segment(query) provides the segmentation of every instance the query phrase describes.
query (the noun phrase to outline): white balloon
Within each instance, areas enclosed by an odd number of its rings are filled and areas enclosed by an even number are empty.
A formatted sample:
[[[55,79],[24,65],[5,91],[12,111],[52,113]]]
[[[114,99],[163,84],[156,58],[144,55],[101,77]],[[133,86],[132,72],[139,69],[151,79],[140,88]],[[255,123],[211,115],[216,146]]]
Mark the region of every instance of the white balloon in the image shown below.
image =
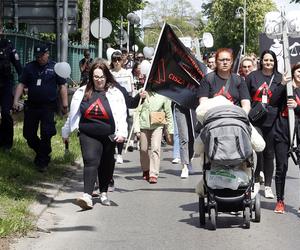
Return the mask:
[[[151,52],[151,57],[150,58],[153,56],[155,51],[153,47],[149,47],[149,49]]]
[[[112,55],[115,51],[116,50],[112,48],[108,48],[106,52],[107,60],[110,61],[111,61],[111,57]]]
[[[149,61],[147,60],[143,60],[141,63],[141,73],[145,75],[147,75],[149,73],[151,65]]]
[[[143,52],[143,53],[145,57],[146,58],[150,59],[152,56],[154,52],[154,49],[151,47],[144,47]]]
[[[139,48],[137,45],[133,45],[132,48],[133,51],[137,52]]]
[[[60,63],[56,63],[54,67],[54,70],[56,74],[63,78],[70,78],[71,70],[71,69],[70,65],[66,62],[58,62]]]

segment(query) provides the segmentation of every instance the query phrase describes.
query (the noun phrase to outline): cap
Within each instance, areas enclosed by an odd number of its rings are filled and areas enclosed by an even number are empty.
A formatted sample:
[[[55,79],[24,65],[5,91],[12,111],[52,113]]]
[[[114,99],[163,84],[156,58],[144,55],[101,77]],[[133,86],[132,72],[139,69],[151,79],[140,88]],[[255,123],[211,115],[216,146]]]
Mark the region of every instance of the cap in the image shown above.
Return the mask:
[[[40,45],[36,45],[34,48],[34,52],[35,56],[38,56],[43,54],[49,51],[49,49],[47,45],[41,44]]]

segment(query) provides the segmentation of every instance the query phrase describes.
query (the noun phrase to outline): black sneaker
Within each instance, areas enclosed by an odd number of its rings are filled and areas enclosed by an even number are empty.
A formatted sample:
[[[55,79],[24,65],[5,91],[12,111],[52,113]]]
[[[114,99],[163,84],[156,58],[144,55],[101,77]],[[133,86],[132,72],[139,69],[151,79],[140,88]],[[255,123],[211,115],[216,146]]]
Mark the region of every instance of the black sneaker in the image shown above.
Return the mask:
[[[46,172],[48,167],[48,164],[43,163],[40,159],[36,157],[34,161],[34,163],[38,171],[42,173]]]

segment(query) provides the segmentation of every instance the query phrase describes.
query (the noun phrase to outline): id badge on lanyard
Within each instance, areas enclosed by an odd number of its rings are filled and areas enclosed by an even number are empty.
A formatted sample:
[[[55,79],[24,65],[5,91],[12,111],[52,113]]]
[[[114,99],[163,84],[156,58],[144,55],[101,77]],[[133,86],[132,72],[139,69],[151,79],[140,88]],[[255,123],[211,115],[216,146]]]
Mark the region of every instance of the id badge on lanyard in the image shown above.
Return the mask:
[[[265,104],[269,103],[268,102],[268,95],[266,87],[265,89],[264,87],[262,95],[262,99],[261,102]]]
[[[42,80],[41,78],[38,78],[36,84],[36,86],[41,86]]]

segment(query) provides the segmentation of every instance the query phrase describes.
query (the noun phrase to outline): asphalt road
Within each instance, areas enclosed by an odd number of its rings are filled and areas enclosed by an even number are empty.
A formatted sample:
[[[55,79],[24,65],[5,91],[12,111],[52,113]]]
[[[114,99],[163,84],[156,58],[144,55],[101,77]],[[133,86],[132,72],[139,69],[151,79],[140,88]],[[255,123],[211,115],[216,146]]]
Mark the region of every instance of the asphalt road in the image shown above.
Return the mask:
[[[21,250],[48,250],[131,249],[170,249],[174,250],[189,249],[270,249],[275,250],[300,249],[300,218],[296,211],[300,205],[300,192],[299,169],[291,164],[288,174],[286,189],[286,213],[282,215],[274,214],[275,200],[261,198],[261,223],[251,222],[250,229],[244,229],[242,216],[220,213],[218,218],[216,231],[210,230],[208,219],[207,226],[203,228],[199,226],[198,199],[194,189],[200,177],[199,159],[195,159],[193,163],[195,173],[185,180],[180,179],[180,165],[171,163],[172,158],[171,149],[164,147],[162,153],[161,172],[157,184],[150,184],[141,179],[141,171],[139,165],[139,155],[137,151],[127,153],[124,157],[124,164],[116,166],[115,175],[116,190],[108,195],[113,203],[111,207],[103,207],[96,198],[93,210],[83,211],[73,203],[74,199],[80,196],[83,188],[82,177],[82,171],[78,171],[74,177],[67,183],[48,209],[43,212],[37,224],[40,230],[31,234],[12,245],[12,249]]]

